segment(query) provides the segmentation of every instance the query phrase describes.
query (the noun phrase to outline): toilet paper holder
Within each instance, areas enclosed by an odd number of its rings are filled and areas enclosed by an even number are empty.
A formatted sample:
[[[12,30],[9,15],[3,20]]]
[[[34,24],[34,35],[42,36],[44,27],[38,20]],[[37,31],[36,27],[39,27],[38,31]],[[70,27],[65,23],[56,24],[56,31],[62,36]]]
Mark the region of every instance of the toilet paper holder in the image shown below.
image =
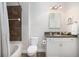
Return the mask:
[[[46,40],[42,40],[42,43],[43,45],[46,44]]]

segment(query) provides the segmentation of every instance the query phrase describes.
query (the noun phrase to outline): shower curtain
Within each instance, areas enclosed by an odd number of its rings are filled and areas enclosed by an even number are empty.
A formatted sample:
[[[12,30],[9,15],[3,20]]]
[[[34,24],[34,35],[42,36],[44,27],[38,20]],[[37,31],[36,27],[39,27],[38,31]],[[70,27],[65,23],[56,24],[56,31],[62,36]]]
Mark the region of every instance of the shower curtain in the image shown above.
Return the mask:
[[[0,27],[0,58],[1,56],[1,26]],[[1,22],[0,24],[1,25]]]
[[[0,2],[0,56],[5,57],[11,56],[10,55],[10,51],[9,38],[9,26],[7,12],[7,7],[5,2]]]

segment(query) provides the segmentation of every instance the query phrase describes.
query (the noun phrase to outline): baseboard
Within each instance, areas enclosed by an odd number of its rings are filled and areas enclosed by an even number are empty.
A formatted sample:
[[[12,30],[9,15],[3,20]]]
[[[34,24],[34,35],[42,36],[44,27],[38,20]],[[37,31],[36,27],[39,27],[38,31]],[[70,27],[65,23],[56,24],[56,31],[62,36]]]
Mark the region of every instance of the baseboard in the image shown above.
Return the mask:
[[[37,52],[36,55],[36,57],[46,57],[46,53],[44,52]],[[22,53],[22,57],[29,57],[27,53]]]

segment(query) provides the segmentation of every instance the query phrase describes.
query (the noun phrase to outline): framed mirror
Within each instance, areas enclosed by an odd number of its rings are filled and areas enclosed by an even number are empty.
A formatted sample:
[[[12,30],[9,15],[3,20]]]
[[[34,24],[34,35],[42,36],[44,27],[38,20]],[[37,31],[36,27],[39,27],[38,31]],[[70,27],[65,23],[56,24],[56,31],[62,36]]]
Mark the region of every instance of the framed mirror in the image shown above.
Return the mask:
[[[49,13],[49,24],[48,25],[49,29],[60,29],[60,23],[61,17],[61,13]]]

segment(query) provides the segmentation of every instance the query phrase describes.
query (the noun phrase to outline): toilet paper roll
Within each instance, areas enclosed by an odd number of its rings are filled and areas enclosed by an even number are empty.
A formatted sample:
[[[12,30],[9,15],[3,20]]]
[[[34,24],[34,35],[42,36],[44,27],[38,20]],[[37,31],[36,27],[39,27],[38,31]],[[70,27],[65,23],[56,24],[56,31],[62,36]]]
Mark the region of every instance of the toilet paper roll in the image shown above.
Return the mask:
[[[42,44],[46,44],[46,40],[44,40],[43,39]]]

